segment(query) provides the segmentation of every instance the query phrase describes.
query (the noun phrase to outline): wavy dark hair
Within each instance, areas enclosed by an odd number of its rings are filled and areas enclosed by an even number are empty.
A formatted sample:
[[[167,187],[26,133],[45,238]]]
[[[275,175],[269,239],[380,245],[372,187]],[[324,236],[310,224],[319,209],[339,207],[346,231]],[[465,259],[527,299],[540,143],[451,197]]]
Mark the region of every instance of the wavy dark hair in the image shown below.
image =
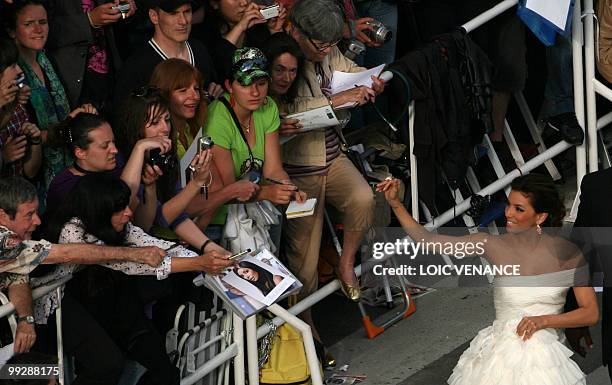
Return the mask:
[[[117,134],[118,144],[119,148],[124,156],[129,157],[137,141],[141,139],[145,138],[145,126],[149,122],[160,118],[163,113],[170,111],[170,105],[168,99],[159,88],[152,86],[145,86],[133,91],[128,97],[119,113],[115,126]],[[178,172],[178,166],[164,171],[164,174],[158,179],[156,183],[159,199],[163,203],[172,198],[175,194],[177,181],[179,177]],[[171,139],[176,137],[176,133],[174,128],[170,122],[171,129],[169,136]],[[176,158],[176,149],[173,144],[169,153]]]
[[[123,244],[126,236],[125,230],[118,233],[112,226],[111,219],[112,215],[124,209],[129,205],[131,192],[126,183],[117,177],[107,174],[89,174],[79,178],[77,183],[67,196],[60,208],[55,211],[48,230],[48,239],[52,242],[58,242],[62,229],[71,218],[76,217],[82,221],[85,232],[94,236],[108,245],[117,246]]]
[[[68,117],[66,120],[52,127],[49,133],[49,144],[54,147],[65,147],[72,158],[77,159],[74,151],[76,148],[87,149],[89,145],[92,141],[89,137],[89,133],[95,129],[103,125],[109,123],[99,115],[88,113],[80,113],[73,118]]]
[[[9,34],[14,31],[15,31],[17,23],[17,16],[25,7],[30,6],[41,6],[46,9],[44,3],[39,0],[13,0],[13,2],[4,4],[2,21],[5,31]]]
[[[566,210],[561,195],[550,177],[539,174],[529,174],[515,178],[511,184],[512,190],[522,193],[528,198],[536,213],[546,213],[549,215],[542,225],[544,227],[561,227]]]
[[[263,49],[263,52],[267,58],[269,65],[269,71],[271,72],[276,59],[283,54],[287,53],[296,58],[298,65],[297,76],[285,95],[281,95],[280,98],[283,102],[292,103],[297,95],[297,86],[298,80],[304,67],[305,57],[299,46],[295,40],[284,32],[280,32],[271,35]]]

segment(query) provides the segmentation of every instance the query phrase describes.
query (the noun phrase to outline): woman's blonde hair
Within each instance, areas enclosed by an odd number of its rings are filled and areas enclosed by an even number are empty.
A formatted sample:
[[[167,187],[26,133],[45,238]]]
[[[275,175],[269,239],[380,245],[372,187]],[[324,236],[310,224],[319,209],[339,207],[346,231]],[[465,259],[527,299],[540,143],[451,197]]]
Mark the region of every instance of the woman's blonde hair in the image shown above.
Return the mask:
[[[188,87],[195,81],[200,90],[200,103],[193,118],[187,120],[192,136],[195,137],[206,120],[207,114],[207,99],[204,94],[205,89],[204,84],[204,79],[199,70],[184,60],[175,58],[171,58],[160,62],[155,68],[150,80],[150,85],[158,87],[170,101],[172,92],[179,89]],[[183,127],[176,127],[176,130],[183,131]]]

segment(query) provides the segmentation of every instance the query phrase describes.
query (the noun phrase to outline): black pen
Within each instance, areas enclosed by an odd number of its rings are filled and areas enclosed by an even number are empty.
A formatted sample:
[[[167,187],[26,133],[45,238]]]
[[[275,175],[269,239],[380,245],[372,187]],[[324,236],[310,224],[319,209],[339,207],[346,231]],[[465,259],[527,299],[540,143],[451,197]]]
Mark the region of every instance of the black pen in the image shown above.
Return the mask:
[[[172,250],[176,248],[181,247],[182,245],[178,243],[175,243],[169,247],[163,250],[167,253]]]
[[[275,184],[282,185],[292,185],[296,187],[296,190],[294,191],[300,191],[298,187],[291,183],[285,183],[269,178],[265,178],[267,181]]]

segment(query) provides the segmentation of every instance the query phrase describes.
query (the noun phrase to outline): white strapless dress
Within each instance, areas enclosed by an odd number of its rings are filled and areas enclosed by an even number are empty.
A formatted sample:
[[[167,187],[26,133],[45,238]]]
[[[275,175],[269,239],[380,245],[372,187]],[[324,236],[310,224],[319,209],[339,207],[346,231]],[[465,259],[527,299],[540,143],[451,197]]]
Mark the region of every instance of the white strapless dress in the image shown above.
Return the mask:
[[[581,268],[533,276],[496,278],[494,292],[494,302],[496,313],[496,318],[492,325],[480,331],[471,342],[469,348],[462,354],[447,383],[454,385],[586,385],[585,375],[571,358],[573,352],[562,343],[563,338],[562,331],[554,329],[544,329],[537,332],[527,341],[523,341],[516,331],[517,325],[524,316],[532,316],[562,313],[568,288],[588,277],[588,268]],[[551,286],[546,288],[546,281]]]

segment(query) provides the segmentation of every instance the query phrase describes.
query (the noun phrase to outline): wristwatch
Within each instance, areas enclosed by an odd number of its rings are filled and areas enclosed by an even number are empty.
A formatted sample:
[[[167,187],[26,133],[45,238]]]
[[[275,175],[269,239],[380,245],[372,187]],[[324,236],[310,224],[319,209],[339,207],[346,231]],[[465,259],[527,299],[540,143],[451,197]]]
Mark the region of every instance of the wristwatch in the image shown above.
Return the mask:
[[[35,322],[35,320],[33,316],[32,315],[29,315],[25,316],[18,316],[17,318],[17,322],[25,321],[26,323],[30,324],[34,324]]]

